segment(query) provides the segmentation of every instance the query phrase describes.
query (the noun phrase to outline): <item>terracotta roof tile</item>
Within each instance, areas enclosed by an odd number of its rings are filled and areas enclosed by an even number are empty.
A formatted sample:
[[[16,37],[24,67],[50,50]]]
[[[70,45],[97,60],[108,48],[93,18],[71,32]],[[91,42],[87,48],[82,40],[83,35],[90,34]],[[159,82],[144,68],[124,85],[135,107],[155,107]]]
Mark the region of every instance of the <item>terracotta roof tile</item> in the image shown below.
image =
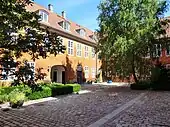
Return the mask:
[[[42,23],[53,28],[57,30],[59,30],[65,32],[66,34],[70,34],[75,36],[84,40],[86,40],[92,43],[97,43],[89,37],[92,35],[94,35],[94,32],[91,30],[87,28],[77,24],[76,23],[64,18],[63,17],[59,15],[54,12],[49,11],[47,8],[43,7],[42,6],[35,3],[33,3],[32,6],[30,5],[25,8],[28,10],[34,12],[39,10],[43,10],[47,12],[48,12],[49,16],[48,14],[48,21],[49,19],[48,23]],[[67,31],[62,28],[58,23],[62,21],[68,21],[70,24],[70,31]],[[82,28],[84,29],[86,33],[85,37],[80,36],[78,32],[75,30],[80,29]]]

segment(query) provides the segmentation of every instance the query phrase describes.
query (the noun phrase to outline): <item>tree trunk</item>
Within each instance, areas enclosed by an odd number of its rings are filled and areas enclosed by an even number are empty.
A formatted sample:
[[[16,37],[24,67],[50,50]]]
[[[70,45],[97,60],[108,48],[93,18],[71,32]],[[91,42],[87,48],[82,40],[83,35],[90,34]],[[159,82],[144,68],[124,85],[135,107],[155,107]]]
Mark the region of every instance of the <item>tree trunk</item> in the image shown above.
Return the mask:
[[[135,83],[138,83],[138,80],[136,76],[135,71],[134,62],[132,65],[132,73]]]
[[[137,77],[135,73],[135,69],[134,60],[134,55],[133,53],[132,66],[132,73],[135,83],[138,83],[138,81]]]

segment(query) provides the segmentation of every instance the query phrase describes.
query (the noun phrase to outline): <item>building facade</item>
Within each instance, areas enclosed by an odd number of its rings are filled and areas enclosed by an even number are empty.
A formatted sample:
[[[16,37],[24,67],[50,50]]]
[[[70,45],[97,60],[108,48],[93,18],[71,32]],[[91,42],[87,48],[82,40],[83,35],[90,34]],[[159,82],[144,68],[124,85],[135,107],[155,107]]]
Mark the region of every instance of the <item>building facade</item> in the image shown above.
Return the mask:
[[[96,78],[97,73],[98,75],[98,70],[100,67],[100,62],[97,57],[95,50],[97,43],[95,40],[95,33],[87,28],[82,26],[67,19],[66,12],[63,11],[60,16],[53,11],[53,6],[48,4],[48,8],[43,7],[33,2],[32,6],[30,5],[25,8],[29,11],[34,12],[35,12],[41,16],[40,22],[43,27],[47,27],[51,30],[50,31],[54,32],[58,34],[62,40],[63,45],[67,46],[66,47],[66,52],[63,54],[61,53],[56,56],[52,55],[51,55],[45,59],[41,58],[34,61],[31,60],[31,56],[27,54],[23,54],[22,58],[20,59],[26,59],[30,62],[29,63],[34,69],[35,70],[38,68],[43,68],[42,71],[47,74],[47,75],[44,80],[49,81],[61,83],[74,82],[82,83],[86,81],[94,81]],[[9,76],[5,76],[8,78],[2,80],[12,80],[13,78]]]

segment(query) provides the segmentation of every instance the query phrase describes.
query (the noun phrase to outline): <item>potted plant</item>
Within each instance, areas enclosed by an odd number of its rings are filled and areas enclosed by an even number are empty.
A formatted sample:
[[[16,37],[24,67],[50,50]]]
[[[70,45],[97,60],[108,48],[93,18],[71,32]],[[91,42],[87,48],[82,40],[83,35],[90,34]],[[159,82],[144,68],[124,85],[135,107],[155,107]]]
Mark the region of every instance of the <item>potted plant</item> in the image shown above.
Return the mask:
[[[9,95],[9,101],[10,107],[15,108],[23,107],[22,106],[25,100],[25,94],[22,92],[21,92],[17,89],[13,90]]]

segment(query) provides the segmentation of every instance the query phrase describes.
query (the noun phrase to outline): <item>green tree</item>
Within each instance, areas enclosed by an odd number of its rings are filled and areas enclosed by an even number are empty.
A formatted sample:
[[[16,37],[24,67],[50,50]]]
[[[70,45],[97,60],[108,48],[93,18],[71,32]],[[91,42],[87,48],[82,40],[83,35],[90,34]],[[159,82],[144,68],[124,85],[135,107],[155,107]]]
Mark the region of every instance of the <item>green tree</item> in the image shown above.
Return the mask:
[[[21,57],[23,53],[27,53],[31,55],[33,60],[37,59],[41,57],[45,59],[50,54],[54,54],[55,56],[60,52],[64,53],[64,52],[66,48],[62,45],[61,40],[57,34],[55,33],[50,32],[50,30],[46,27],[42,27],[39,22],[40,18],[40,16],[35,12],[30,12],[26,10],[26,6],[33,4],[30,0],[1,0],[0,3],[1,3],[0,10],[0,46],[1,60],[1,64],[4,68],[0,68],[7,71],[7,74],[11,67],[12,68],[18,66],[18,62],[13,60],[15,60]]]
[[[150,48],[155,39],[158,39],[159,35],[165,33],[165,28],[162,27],[163,23],[165,23],[164,19],[161,23],[160,19],[163,18],[163,15],[166,10],[167,6],[166,0],[103,0],[98,7],[100,13],[98,18],[99,24],[99,48],[102,59],[106,59],[108,65],[115,66],[106,68],[110,70],[102,70],[105,71],[110,71],[117,75],[122,76],[128,76],[132,74],[134,78],[135,82],[138,82],[139,75],[149,73],[149,66],[150,60],[146,59],[145,58],[148,52],[148,48]],[[110,61],[114,61],[114,65],[112,62]]]

